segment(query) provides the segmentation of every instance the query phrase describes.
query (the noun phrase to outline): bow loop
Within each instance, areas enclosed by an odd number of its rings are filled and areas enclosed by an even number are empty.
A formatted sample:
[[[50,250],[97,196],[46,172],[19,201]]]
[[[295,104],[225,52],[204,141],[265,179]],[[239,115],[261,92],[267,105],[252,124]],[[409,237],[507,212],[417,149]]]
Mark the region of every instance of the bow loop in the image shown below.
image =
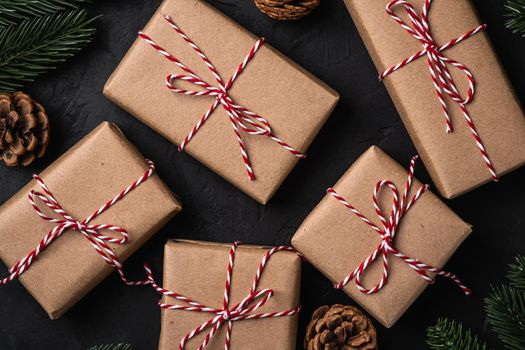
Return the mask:
[[[66,214],[52,195],[42,193],[38,191],[33,190],[32,189],[28,195],[28,198],[33,208],[40,217],[47,221],[60,224],[64,223],[69,220],[64,216],[68,214]],[[60,215],[61,219],[52,217],[44,213],[36,203],[37,198],[54,213]],[[38,177],[34,178],[37,179]]]
[[[441,85],[446,94],[455,102],[459,105],[466,105],[471,103],[475,94],[475,89],[476,81],[471,71],[465,66],[458,62],[443,55],[441,51],[438,50],[432,53],[438,59],[436,68],[445,73],[441,73],[442,78]],[[468,85],[465,98],[463,96],[450,73],[447,65],[449,65],[463,73],[466,77],[468,81]]]
[[[124,228],[112,225],[87,225],[83,223],[79,223],[83,226],[79,231],[84,231],[93,236],[96,240],[103,241],[107,243],[118,244],[126,244],[129,240],[129,234]],[[112,231],[116,233],[122,237],[120,238],[114,237],[101,234],[98,230],[107,230]]]
[[[399,219],[400,208],[399,195],[398,189],[394,183],[390,181],[383,180],[378,182],[377,183],[374,190],[373,199],[375,211],[383,226],[383,236],[394,236],[397,223]],[[386,186],[391,192],[392,196],[392,205],[390,213],[388,217],[384,214],[379,202],[379,196],[381,189]]]
[[[270,289],[262,289],[264,290],[254,292],[250,292],[248,296],[240,303],[234,309],[240,312],[238,316],[245,317],[254,316],[252,313],[266,304],[274,295],[274,291]],[[251,306],[248,305],[255,303]],[[259,300],[256,304],[255,302],[258,300]]]
[[[377,292],[382,289],[388,279],[389,275],[389,257],[390,251],[384,238],[382,235],[381,241],[379,245],[365,260],[363,265],[354,270],[353,274],[355,277],[355,284],[359,291],[365,294],[372,294]],[[382,258],[383,268],[383,273],[379,280],[374,287],[371,288],[365,287],[361,279],[366,271],[379,256],[383,257]],[[343,288],[346,284],[338,283],[333,285],[337,289]]]
[[[166,77],[165,82],[168,88],[172,91],[176,93],[193,96],[215,96],[219,94],[225,92],[220,89],[212,86],[197,76],[187,75],[181,75],[171,74]],[[204,88],[204,90],[190,90],[179,88],[173,83],[177,80],[184,81],[195,85],[198,87]]]
[[[386,9],[387,13],[399,23],[400,23],[405,30],[416,39],[420,41],[424,44],[433,45],[434,41],[428,30],[425,29],[429,27],[427,17],[424,15],[418,15],[413,4],[408,1],[402,0],[391,1],[388,5],[387,3]],[[393,9],[398,6],[402,6],[406,12],[410,20],[410,24],[408,24],[400,17],[396,14]]]

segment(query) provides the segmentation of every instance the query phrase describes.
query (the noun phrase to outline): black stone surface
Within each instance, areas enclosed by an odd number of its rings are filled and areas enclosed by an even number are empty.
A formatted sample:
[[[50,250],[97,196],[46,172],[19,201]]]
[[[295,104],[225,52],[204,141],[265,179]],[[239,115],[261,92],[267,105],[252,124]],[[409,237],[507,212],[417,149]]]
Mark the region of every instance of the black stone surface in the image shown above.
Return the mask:
[[[141,29],[158,6],[160,1],[109,0],[96,2],[90,6],[91,13],[104,15],[97,23],[98,32],[93,43],[80,54],[25,89],[48,108],[53,128],[52,144],[47,156],[28,168],[7,168],[0,165],[0,203],[5,202],[30,180],[32,173],[39,172],[105,119],[116,122],[145,155],[156,162],[159,174],[182,199],[184,210],[128,261],[127,268],[131,276],[142,278],[142,261],[150,261],[159,276],[162,270],[163,244],[170,238],[186,238],[224,242],[239,240],[255,244],[287,244],[302,221],[323,196],[326,188],[334,183],[363,151],[373,144],[378,145],[402,164],[406,164],[415,150],[383,85],[377,82],[375,69],[342,1],[326,0],[309,18],[293,23],[277,23],[261,14],[249,0],[215,0],[212,4],[256,34],[267,38],[268,42],[330,85],[341,93],[341,103],[308,151],[308,159],[300,162],[272,201],[266,206],[258,204],[186,154],[179,154],[175,146],[107,100],[102,94],[103,85]],[[453,256],[447,268],[459,274],[476,293],[470,298],[465,298],[451,282],[444,280],[427,289],[392,329],[379,328],[380,349],[425,349],[425,329],[441,316],[453,317],[491,341],[496,348],[500,347],[486,325],[482,303],[492,284],[503,283],[507,265],[519,251],[525,254],[525,183],[525,168],[504,177],[500,183],[487,185],[448,203],[460,216],[474,225],[475,231]],[[123,286],[116,274],[113,274],[58,321],[50,321],[45,313],[19,283],[0,288],[0,349],[86,349],[92,345],[119,341],[133,343],[138,350],[157,349],[161,311],[155,306],[159,296],[149,288],[131,288]],[[474,0],[481,17],[489,25],[488,32],[520,98],[525,97],[525,40],[504,29],[503,0]],[[311,266],[303,265],[302,310],[298,339],[300,349],[306,323],[312,311],[321,304],[353,303],[348,297],[332,288],[330,282]],[[422,165],[416,172],[420,179],[429,180]]]

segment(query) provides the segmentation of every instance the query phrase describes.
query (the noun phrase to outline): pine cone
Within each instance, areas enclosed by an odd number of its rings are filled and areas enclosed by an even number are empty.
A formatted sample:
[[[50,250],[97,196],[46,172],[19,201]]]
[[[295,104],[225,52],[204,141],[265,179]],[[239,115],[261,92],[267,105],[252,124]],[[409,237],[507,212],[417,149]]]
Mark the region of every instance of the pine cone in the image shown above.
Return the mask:
[[[376,330],[369,318],[364,315],[358,308],[351,306],[345,306],[337,304],[331,307],[327,306],[323,306],[317,309],[312,315],[312,319],[307,328],[304,344],[305,350],[377,350],[377,335]]]
[[[0,155],[7,166],[15,166],[19,164],[26,166],[30,164],[37,158],[42,157],[45,153],[49,140],[49,124],[48,117],[43,107],[32,99],[29,95],[21,92],[16,92],[12,94],[0,94]]]
[[[297,20],[307,15],[320,4],[320,0],[255,0],[255,3],[259,10],[276,20]]]

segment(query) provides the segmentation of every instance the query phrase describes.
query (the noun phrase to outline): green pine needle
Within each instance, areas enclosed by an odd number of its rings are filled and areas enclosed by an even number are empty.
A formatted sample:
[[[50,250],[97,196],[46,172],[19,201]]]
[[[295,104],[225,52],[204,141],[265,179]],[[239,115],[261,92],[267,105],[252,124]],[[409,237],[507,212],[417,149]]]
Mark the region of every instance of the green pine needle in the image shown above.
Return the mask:
[[[502,286],[494,289],[485,300],[485,309],[488,315],[489,322],[496,333],[507,349],[516,350],[521,350],[525,349],[525,292],[521,291],[509,286]]]
[[[129,344],[124,344],[120,343],[122,344],[115,344],[103,345],[95,346],[89,349],[90,350],[132,350],[132,346]]]
[[[525,36],[525,0],[507,0],[505,7],[507,11],[507,17],[506,26],[514,32]]]
[[[517,255],[515,263],[510,265],[510,269],[507,276],[510,281],[511,285],[518,289],[525,290],[525,256]]]
[[[88,2],[88,0],[0,0],[0,27],[2,27],[15,24],[27,19],[37,16],[41,16],[51,14],[62,10],[75,9],[82,3]]]
[[[22,86],[24,82],[33,81],[36,76],[55,68],[56,64],[73,55],[92,39],[95,30],[91,25],[95,18],[88,18],[86,10],[69,10],[71,11],[60,12],[27,20],[16,26],[10,26],[0,29],[0,92],[10,92]]]
[[[488,348],[485,343],[483,343],[478,340],[477,336],[473,335],[470,329],[464,329],[461,323],[443,318],[438,320],[437,324],[428,328],[427,331],[427,345],[433,350],[487,350]]]

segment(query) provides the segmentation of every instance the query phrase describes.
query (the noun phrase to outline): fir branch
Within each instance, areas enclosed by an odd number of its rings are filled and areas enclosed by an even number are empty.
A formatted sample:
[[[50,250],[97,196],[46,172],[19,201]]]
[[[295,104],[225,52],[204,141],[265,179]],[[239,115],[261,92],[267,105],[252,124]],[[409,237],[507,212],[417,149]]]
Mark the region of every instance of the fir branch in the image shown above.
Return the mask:
[[[488,315],[489,322],[496,333],[507,349],[516,350],[521,350],[525,349],[525,292],[516,289],[508,286],[502,286],[498,288],[494,288],[487,298],[485,298],[485,309]]]
[[[0,30],[0,92],[8,92],[22,86],[24,82],[33,81],[36,76],[55,68],[55,65],[72,56],[91,40],[95,30],[91,25],[95,18],[88,18],[86,10],[70,10],[28,20],[16,26],[9,26]]]
[[[89,349],[90,350],[131,350],[133,349],[131,345],[129,344],[125,344],[119,343],[121,344],[112,344],[95,346]]]
[[[80,4],[88,2],[90,0],[0,0],[0,27],[2,27],[15,24],[33,17],[47,15],[63,10],[77,9]]]
[[[514,32],[525,36],[525,0],[507,0],[505,7],[507,11],[506,16],[507,17],[506,26]]]
[[[510,281],[511,285],[518,289],[525,291],[525,256],[517,255],[515,263],[510,265],[510,269],[507,276]]]
[[[427,345],[433,350],[488,350],[486,344],[479,341],[476,335],[473,335],[470,329],[464,329],[461,323],[443,318],[438,320],[437,324],[428,328],[427,331]]]

